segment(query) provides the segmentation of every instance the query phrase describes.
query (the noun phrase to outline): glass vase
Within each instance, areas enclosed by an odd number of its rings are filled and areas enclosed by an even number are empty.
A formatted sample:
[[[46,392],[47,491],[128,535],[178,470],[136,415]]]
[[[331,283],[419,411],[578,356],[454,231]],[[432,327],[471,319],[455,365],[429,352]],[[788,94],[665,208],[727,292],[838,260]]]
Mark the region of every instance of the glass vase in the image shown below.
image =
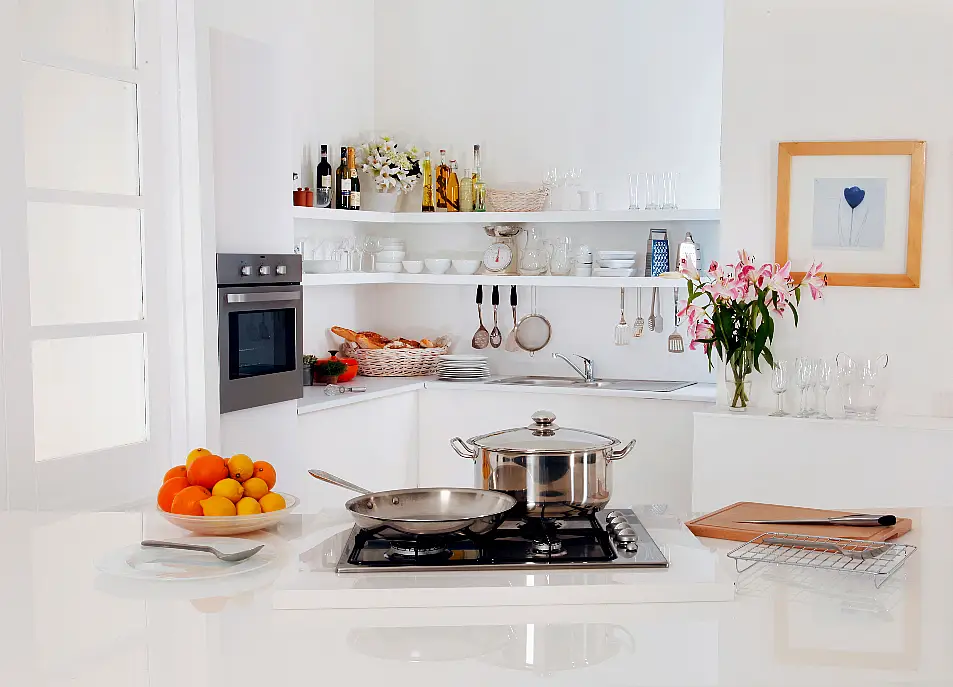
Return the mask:
[[[725,365],[725,383],[729,410],[736,412],[747,412],[750,401],[752,364],[751,351],[743,350],[730,355]]]

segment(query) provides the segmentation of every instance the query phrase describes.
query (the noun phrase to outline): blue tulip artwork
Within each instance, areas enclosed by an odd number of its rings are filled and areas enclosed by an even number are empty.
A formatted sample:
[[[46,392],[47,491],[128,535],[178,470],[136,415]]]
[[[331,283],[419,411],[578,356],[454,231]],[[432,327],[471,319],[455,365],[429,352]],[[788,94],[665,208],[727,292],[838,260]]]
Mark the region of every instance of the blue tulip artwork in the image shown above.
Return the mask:
[[[886,179],[872,178],[868,179],[814,179],[814,227],[812,243],[814,247],[852,249],[878,249],[883,247],[886,221]]]

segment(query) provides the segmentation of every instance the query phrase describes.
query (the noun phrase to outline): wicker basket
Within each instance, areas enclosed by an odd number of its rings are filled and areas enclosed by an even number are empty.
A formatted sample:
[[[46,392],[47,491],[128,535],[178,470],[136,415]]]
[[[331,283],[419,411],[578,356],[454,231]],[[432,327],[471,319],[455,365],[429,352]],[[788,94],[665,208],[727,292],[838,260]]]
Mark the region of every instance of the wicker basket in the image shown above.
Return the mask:
[[[535,212],[542,211],[549,195],[549,190],[544,187],[530,190],[508,190],[491,188],[487,190],[487,209],[492,212]]]
[[[409,377],[429,375],[435,374],[440,355],[446,354],[450,347],[410,349],[364,349],[348,347],[348,355],[358,361],[360,375],[375,377]]]

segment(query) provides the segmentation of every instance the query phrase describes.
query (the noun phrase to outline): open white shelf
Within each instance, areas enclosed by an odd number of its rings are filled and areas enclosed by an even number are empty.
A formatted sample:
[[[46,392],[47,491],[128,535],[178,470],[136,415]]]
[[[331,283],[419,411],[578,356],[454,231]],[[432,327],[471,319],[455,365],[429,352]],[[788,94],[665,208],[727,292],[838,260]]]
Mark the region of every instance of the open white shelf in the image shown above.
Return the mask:
[[[470,275],[445,274],[441,275],[430,274],[386,273],[339,273],[335,274],[304,274],[302,282],[303,286],[312,286],[376,284],[494,285],[504,285],[589,288],[684,287],[685,281],[680,276],[660,277],[585,277],[563,276],[519,276],[482,274]]]
[[[510,212],[457,213],[439,212],[429,213],[417,212],[399,213],[343,210],[339,209],[293,206],[293,218],[300,220],[308,220],[362,223],[413,224],[473,224],[558,223],[641,222],[663,223],[670,222],[720,221],[720,211],[716,209],[706,210],[687,209],[683,210],[642,211],[638,210]]]

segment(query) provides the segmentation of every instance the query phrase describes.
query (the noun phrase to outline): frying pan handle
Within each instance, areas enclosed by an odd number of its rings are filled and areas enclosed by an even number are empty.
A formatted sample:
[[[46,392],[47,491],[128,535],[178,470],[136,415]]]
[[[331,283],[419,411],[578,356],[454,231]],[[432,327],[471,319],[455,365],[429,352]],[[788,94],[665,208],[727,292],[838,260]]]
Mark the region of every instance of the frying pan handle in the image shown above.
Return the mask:
[[[450,445],[458,455],[464,458],[470,459],[476,462],[477,457],[477,453],[476,449],[471,447],[467,444],[459,437],[455,437],[450,441]]]
[[[636,444],[638,440],[632,440],[623,448],[618,450],[614,450],[609,458],[610,461],[620,460],[628,455],[632,451]]]
[[[373,493],[362,487],[358,486],[332,474],[321,470],[312,469],[308,471],[311,476],[315,478],[333,485],[337,486],[365,495]]]

